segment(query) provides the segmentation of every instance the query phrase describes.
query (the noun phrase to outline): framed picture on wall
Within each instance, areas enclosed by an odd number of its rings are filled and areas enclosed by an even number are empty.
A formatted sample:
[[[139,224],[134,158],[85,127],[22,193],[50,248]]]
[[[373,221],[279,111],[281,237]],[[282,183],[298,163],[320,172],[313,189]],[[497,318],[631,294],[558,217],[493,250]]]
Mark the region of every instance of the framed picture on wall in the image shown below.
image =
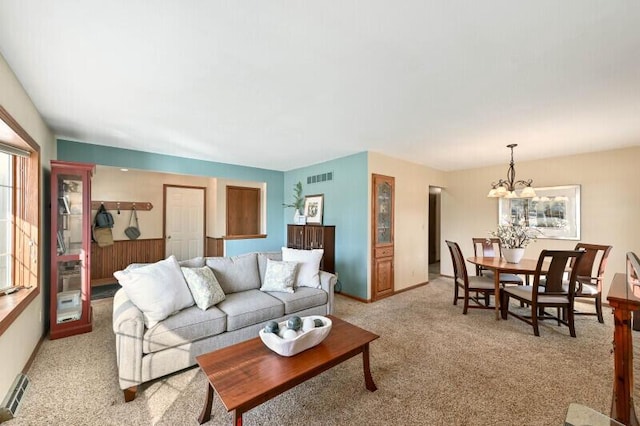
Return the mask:
[[[305,196],[304,213],[306,217],[306,224],[323,224],[323,194],[319,194],[317,195],[313,195]]]
[[[537,229],[539,233],[538,238],[580,240],[580,185],[566,185],[553,187],[535,188],[536,198],[499,198],[499,224],[514,223],[522,223],[526,226]]]

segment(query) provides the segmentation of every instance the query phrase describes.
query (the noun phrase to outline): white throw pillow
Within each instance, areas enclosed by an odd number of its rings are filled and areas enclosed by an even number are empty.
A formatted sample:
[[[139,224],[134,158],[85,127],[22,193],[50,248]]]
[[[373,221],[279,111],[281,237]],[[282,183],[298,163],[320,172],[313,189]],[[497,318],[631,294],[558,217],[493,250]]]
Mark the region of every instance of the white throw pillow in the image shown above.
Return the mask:
[[[296,286],[298,287],[302,286],[316,288],[321,288],[319,274],[319,267],[324,253],[324,249],[301,250],[282,247],[282,257],[283,261],[290,261],[298,263],[298,271],[296,277]]]
[[[137,306],[143,313],[145,324],[149,329],[172,314],[193,305],[194,301],[176,258],[172,255],[167,259],[148,265],[126,271],[115,271],[114,275],[133,304]]]
[[[264,282],[260,290],[263,291],[270,291],[294,293],[294,287],[296,276],[297,262],[275,261],[267,258],[267,263]]]
[[[212,270],[208,266],[198,268],[182,267],[181,269],[196,304],[201,310],[206,310],[210,307],[217,304],[225,299],[225,295],[221,287]]]

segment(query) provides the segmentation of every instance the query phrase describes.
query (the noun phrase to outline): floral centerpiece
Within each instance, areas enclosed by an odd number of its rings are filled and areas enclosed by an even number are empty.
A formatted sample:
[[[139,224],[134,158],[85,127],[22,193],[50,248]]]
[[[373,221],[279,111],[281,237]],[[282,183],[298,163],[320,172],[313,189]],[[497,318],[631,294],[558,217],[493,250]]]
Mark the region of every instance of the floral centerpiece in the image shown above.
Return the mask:
[[[532,242],[536,241],[536,229],[533,229],[521,223],[509,223],[502,225],[498,225],[497,230],[489,232],[492,237],[496,237],[500,240],[500,244],[505,260],[510,263],[518,263],[524,254],[524,249]]]

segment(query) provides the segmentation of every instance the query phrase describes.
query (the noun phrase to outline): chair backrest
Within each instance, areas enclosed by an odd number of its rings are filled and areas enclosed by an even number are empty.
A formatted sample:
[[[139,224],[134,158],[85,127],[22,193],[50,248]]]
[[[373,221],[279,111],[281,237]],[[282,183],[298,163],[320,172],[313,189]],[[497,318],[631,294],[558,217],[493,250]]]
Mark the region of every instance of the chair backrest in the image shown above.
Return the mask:
[[[474,256],[491,257],[501,257],[501,251],[500,242],[499,238],[481,238],[476,237],[472,238],[474,251]]]
[[[500,242],[499,238],[473,237],[472,239],[474,252],[474,256],[479,257],[502,257]],[[476,265],[476,275],[480,275],[482,270],[487,268],[483,268],[479,265]]]
[[[577,267],[577,277],[584,277],[595,278],[599,287],[601,286],[609,254],[612,248],[610,245],[603,245],[583,243],[578,243],[575,248],[575,250],[582,250],[585,252],[580,263]],[[597,271],[594,275],[594,266],[598,258],[599,259]]]
[[[545,280],[544,289],[544,294],[569,294],[572,298],[575,291],[575,285],[570,285],[563,288],[565,272],[570,271],[569,279],[569,283],[576,283],[577,272],[585,252],[580,250],[542,250],[538,260],[533,283],[533,292],[535,297],[540,289],[540,281],[543,276]],[[544,267],[548,264],[548,268]]]
[[[446,241],[446,243],[450,251],[454,268],[454,279],[457,283],[461,279],[461,284],[468,285],[468,276],[465,261],[462,254],[461,250],[459,246],[456,242]]]

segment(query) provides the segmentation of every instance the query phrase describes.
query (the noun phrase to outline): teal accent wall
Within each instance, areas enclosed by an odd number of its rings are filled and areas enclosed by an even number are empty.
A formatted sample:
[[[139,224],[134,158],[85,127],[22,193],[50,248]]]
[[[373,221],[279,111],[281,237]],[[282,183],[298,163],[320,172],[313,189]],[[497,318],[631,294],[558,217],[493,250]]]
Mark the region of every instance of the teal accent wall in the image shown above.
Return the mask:
[[[102,165],[153,171],[175,173],[198,176],[215,177],[263,182],[267,183],[267,238],[261,239],[239,240],[229,240],[225,242],[226,254],[230,256],[255,251],[278,251],[285,243],[286,230],[284,226],[284,214],[282,206],[284,198],[283,187],[284,173],[279,171],[248,167],[200,160],[90,144],[57,139],[57,159],[67,161],[88,162]]]
[[[368,258],[368,214],[369,210],[368,191],[368,156],[366,152],[357,154],[289,171],[284,173],[284,200],[288,205],[293,199],[293,187],[298,181],[302,181],[303,195],[324,194],[324,204],[323,225],[336,225],[336,266],[343,293],[366,299],[368,292],[367,268]],[[324,182],[307,184],[307,177],[328,172],[333,172],[333,180]],[[293,222],[294,209],[285,208],[284,226]]]

